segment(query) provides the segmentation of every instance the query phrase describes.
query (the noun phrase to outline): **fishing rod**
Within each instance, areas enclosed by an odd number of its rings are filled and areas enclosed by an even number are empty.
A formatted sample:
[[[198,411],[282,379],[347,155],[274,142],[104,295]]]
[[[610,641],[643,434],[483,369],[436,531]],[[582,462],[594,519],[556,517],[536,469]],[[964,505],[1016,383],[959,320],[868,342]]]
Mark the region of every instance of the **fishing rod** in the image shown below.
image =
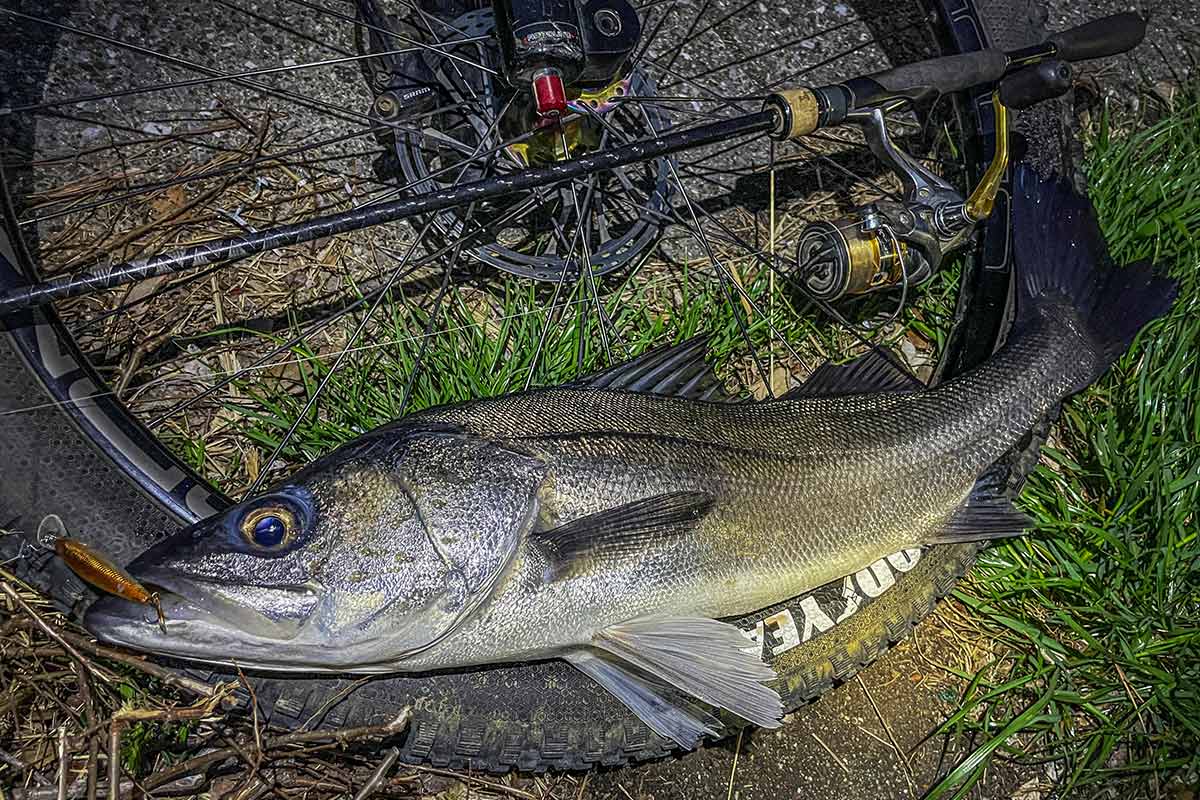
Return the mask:
[[[997,107],[1021,108],[1061,95],[1070,88],[1069,62],[1115,55],[1133,48],[1145,37],[1145,23],[1137,13],[1126,12],[1055,34],[1043,43],[1008,52],[993,48],[925,60],[829,86],[781,89],[768,95],[759,111],[645,139],[510,174],[483,179],[261,231],[208,242],[134,261],[90,266],[78,272],[0,291],[0,316],[55,300],[83,295],[221,263],[231,263],[262,252],[533,190],[541,190],[572,180],[704,146],[764,132],[779,140],[799,139],[818,130],[851,122],[876,132],[871,148],[900,174],[908,196],[925,202],[940,191],[945,198],[932,225],[945,244],[958,239],[989,211],[1003,173],[990,175],[967,201],[945,193],[947,186],[892,146],[882,126],[882,112],[903,104],[999,81]],[[899,238],[895,258],[902,262]]]

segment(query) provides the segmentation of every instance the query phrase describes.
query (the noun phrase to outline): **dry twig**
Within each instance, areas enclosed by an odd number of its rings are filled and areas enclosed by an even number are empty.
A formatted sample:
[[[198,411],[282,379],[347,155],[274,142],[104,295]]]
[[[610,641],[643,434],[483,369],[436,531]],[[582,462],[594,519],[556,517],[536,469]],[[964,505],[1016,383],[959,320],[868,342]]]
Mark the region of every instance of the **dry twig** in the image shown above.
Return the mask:
[[[406,708],[395,719],[384,725],[314,731],[304,731],[287,734],[266,740],[261,749],[255,748],[257,755],[296,745],[309,743],[334,741],[344,746],[351,742],[365,739],[389,737],[401,732],[406,728],[411,717],[411,710]],[[193,774],[238,755],[234,748],[226,747],[196,756],[149,777],[143,784],[146,789],[151,790],[187,775]]]

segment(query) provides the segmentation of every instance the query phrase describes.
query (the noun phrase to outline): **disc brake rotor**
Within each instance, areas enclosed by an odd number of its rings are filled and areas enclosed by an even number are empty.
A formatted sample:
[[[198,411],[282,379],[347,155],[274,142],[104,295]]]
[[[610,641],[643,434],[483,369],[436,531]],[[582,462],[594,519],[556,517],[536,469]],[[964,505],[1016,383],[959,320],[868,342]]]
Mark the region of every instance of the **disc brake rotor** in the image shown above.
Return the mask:
[[[420,60],[447,96],[441,112],[427,116],[420,131],[399,129],[394,137],[401,180],[415,193],[433,191],[456,183],[501,176],[530,166],[581,155],[661,133],[670,127],[670,119],[657,105],[639,102],[622,102],[621,98],[652,98],[657,93],[653,81],[638,68],[602,90],[572,94],[568,105],[578,118],[513,142],[533,127],[522,123],[523,98],[499,80],[468,63],[497,64],[499,54],[493,36],[493,13],[490,8],[464,13],[449,25],[454,33],[438,47],[408,56]],[[591,178],[591,182],[563,185],[464,210],[440,212],[435,223],[441,235],[454,240],[477,226],[486,229],[493,242],[463,250],[467,256],[506,272],[533,279],[555,281],[576,276],[587,266],[598,276],[622,267],[654,246],[667,219],[671,160],[664,157]],[[576,208],[583,208],[581,224]]]

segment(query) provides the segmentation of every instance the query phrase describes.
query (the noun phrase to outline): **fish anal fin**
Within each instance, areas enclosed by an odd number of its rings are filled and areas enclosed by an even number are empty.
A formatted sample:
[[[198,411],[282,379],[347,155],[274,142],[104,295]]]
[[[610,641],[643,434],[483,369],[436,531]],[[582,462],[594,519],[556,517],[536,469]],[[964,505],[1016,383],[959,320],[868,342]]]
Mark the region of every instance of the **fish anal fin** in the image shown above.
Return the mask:
[[[594,637],[592,644],[624,663],[709,705],[726,710],[759,727],[776,728],[780,726],[783,710],[780,695],[767,684],[777,679],[776,673],[756,654],[747,652],[750,643],[736,627],[713,619],[697,617],[654,616],[637,618],[605,628]]]
[[[880,392],[916,392],[926,387],[892,356],[880,348],[873,348],[864,354],[845,364],[824,363],[815,370],[804,383],[785,394],[779,399],[794,399]]]
[[[718,737],[724,729],[721,722],[698,705],[665,696],[672,693],[664,684],[647,675],[642,674],[599,650],[587,648],[571,651],[564,655],[567,661],[589,676],[624,704],[651,729],[685,749],[694,749],[704,737]]]
[[[714,499],[709,493],[686,491],[653,496],[581,517],[554,528],[536,531],[532,535],[545,553],[549,566],[548,581],[559,579],[606,556],[633,552],[664,537],[686,533],[694,530],[712,506]]]
[[[990,471],[979,478],[968,497],[967,501],[954,512],[944,526],[929,537],[924,544],[942,544],[981,541],[1018,536],[1034,526],[1033,520],[1027,515],[1017,510],[1002,489],[1003,483]]]

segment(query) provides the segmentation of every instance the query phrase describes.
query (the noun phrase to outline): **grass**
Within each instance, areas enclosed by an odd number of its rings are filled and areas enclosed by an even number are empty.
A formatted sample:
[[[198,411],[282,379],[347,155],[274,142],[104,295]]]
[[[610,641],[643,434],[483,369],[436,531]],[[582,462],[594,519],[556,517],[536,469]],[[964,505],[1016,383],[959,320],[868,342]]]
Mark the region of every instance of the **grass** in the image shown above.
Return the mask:
[[[1131,135],[1115,135],[1105,121],[1090,143],[1087,167],[1092,195],[1115,258],[1122,263],[1149,257],[1181,280],[1180,300],[1095,387],[1069,402],[1020,503],[1038,521],[1036,534],[988,550],[958,596],[997,645],[997,660],[966,679],[961,708],[941,729],[966,741],[969,752],[930,796],[964,796],[997,758],[1049,766],[1062,792],[1090,793],[1119,784],[1138,790],[1158,790],[1174,781],[1195,781],[1200,773],[1200,547],[1195,514],[1200,500],[1200,246],[1195,235],[1200,221],[1200,110],[1194,94],[1163,121]],[[416,303],[394,303],[381,309],[369,346],[328,377],[329,359],[307,350],[294,351],[300,374],[298,391],[265,393],[259,384],[246,384],[250,435],[266,450],[272,450],[323,378],[330,378],[320,403],[303,421],[283,457],[292,462],[308,460],[405,410],[519,390],[529,380],[544,385],[571,380],[603,362],[593,301],[584,284],[560,295],[561,321],[552,324],[547,311],[553,288],[510,281],[497,290],[451,288],[428,341],[417,335],[430,320]],[[635,353],[658,341],[709,331],[721,373],[746,390],[757,381],[730,305],[715,280],[685,260],[669,286],[656,277],[603,287],[601,295],[624,348]],[[952,274],[924,291],[890,334],[891,342],[908,331],[936,351],[953,300]],[[835,326],[814,322],[814,312],[778,301],[773,325],[815,360],[845,347]],[[750,276],[746,290],[761,306],[767,303],[770,281],[747,260],[730,262]],[[757,345],[770,346],[772,333],[761,315],[751,320],[748,333]],[[548,324],[553,329],[535,363],[538,339]],[[192,452],[203,459],[203,443],[191,442]],[[424,364],[408,386],[418,356]]]
[[[294,375],[286,389],[255,374],[237,387],[243,399],[226,406],[238,419],[237,432],[255,442],[264,456],[273,450],[298,417],[301,421],[275,469],[280,475],[405,412],[472,398],[490,397],[534,386],[554,385],[571,381],[664,341],[678,341],[702,333],[709,335],[712,362],[734,393],[762,396],[771,357],[779,364],[773,378],[778,391],[783,375],[810,370],[833,354],[846,354],[856,341],[844,328],[813,309],[795,306],[785,293],[773,289],[769,274],[741,251],[730,251],[721,262],[745,277],[745,292],[759,310],[773,312],[745,314],[740,302],[731,303],[706,258],[668,267],[650,266],[599,288],[606,319],[607,353],[593,293],[586,282],[562,288],[556,298],[554,286],[514,279],[485,287],[451,286],[432,321],[426,297],[396,297],[373,314],[370,332],[331,375],[334,357],[300,345],[291,350]],[[954,273],[948,269],[903,313],[899,322],[858,333],[865,337],[893,343],[906,334],[930,355],[939,349],[954,306]],[[204,438],[175,433],[175,451],[209,476],[217,467],[218,484],[235,496],[247,479],[245,462],[208,459]],[[892,310],[891,301],[870,300],[855,309],[857,319],[876,319]],[[748,354],[747,337],[761,358],[762,372]],[[786,339],[807,363],[798,364],[780,339]],[[318,403],[302,414],[324,380]]]
[[[1093,199],[1114,256],[1121,263],[1150,258],[1180,280],[1180,297],[1169,316],[1149,330],[1107,376],[1065,407],[1055,438],[1021,496],[1021,504],[1037,521],[1037,533],[988,550],[958,597],[977,614],[987,632],[1004,646],[1004,666],[992,665],[971,679],[961,710],[945,729],[976,735],[977,749],[932,795],[960,796],[983,775],[991,757],[1056,764],[1061,793],[1095,794],[1102,787],[1157,795],[1173,780],[1189,786],[1200,780],[1200,538],[1196,516],[1200,503],[1200,244],[1195,235],[1200,217],[1200,105],[1196,93],[1159,124],[1126,136],[1114,135],[1105,121],[1090,148],[1087,170]]]

